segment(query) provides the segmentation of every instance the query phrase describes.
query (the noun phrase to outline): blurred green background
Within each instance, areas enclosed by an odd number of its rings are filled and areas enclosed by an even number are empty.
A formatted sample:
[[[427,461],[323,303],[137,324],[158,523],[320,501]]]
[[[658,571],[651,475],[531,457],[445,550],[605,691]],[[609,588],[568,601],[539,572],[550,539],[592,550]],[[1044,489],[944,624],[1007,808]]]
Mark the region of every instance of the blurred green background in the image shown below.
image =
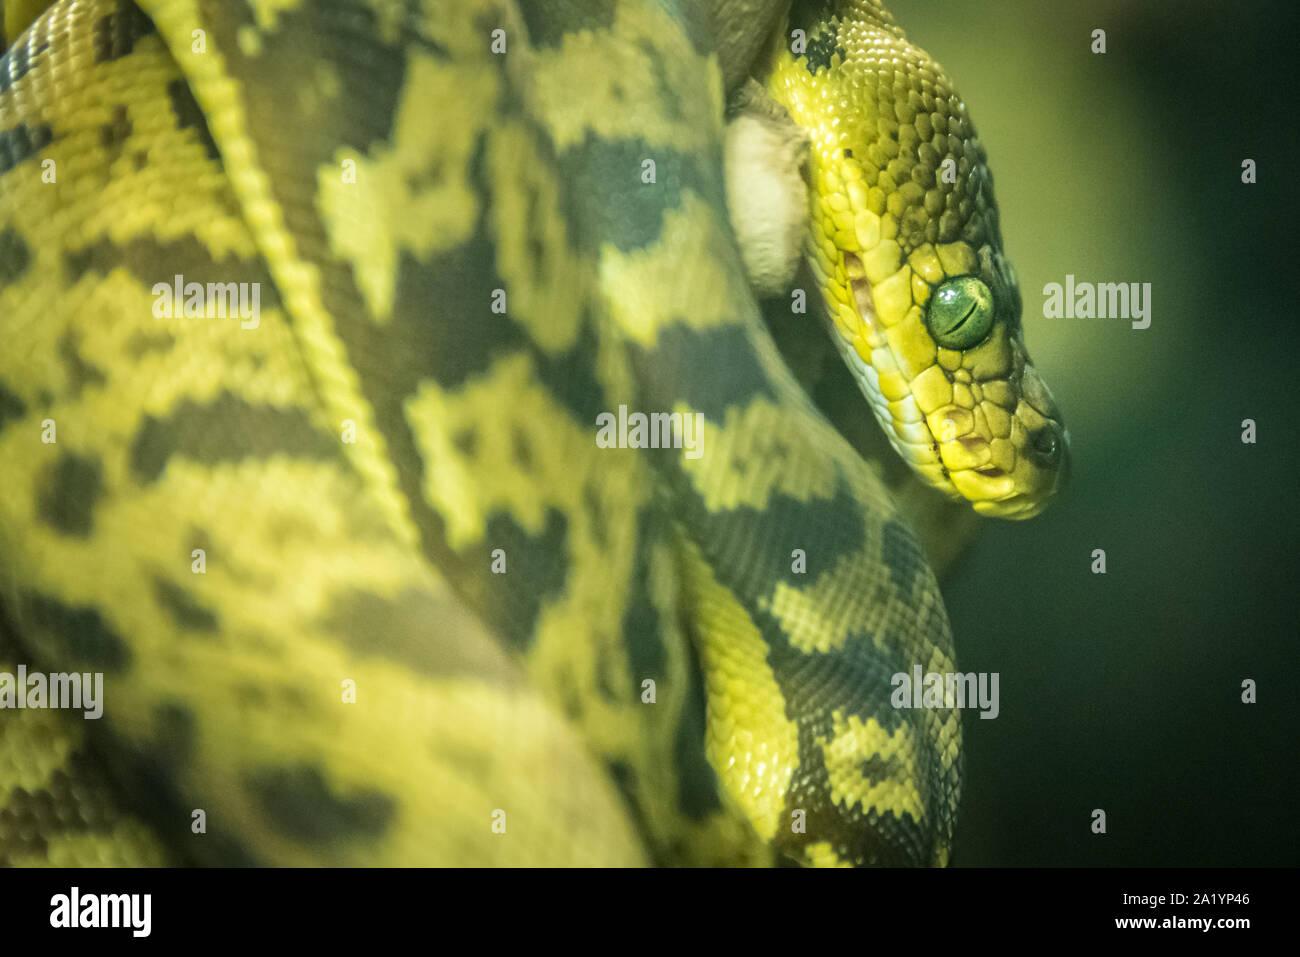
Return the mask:
[[[953,861],[959,865],[1294,865],[1300,862],[1297,564],[1296,315],[1296,40],[1300,32],[1295,4],[1012,0],[893,0],[888,5],[911,38],[943,63],[965,100],[990,156],[1006,247],[1021,277],[1027,345],[1065,412],[1073,443],[1073,485],[1059,505],[1027,524],[985,522],[975,543],[943,582],[961,670],[1000,672],[1001,715],[990,721],[966,712],[966,790]],[[1045,319],[1042,288],[1069,273],[1079,281],[1152,282],[1152,326],[1140,332],[1122,320]],[[1242,679],[1258,682],[1258,704],[1240,703]],[[1242,159],[1258,162],[1258,184],[1241,184]],[[1106,549],[1107,575],[1090,573],[1092,549]],[[1240,442],[1244,418],[1257,421],[1258,445]],[[1105,29],[1108,53],[1091,53],[1091,31]],[[1107,813],[1106,835],[1089,830],[1094,807]]]

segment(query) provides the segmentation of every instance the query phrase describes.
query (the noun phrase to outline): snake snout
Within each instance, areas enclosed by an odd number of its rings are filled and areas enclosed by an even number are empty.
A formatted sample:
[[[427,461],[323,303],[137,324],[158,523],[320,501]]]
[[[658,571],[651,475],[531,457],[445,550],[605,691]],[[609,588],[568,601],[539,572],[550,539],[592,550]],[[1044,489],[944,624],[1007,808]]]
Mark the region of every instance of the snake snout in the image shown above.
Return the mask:
[[[1031,431],[1024,450],[1025,456],[1036,468],[1053,477],[1053,482],[1045,484],[1043,496],[1045,501],[1064,489],[1068,483],[1070,473],[1069,434],[1062,421],[1062,417],[1054,398],[1043,379],[1032,365],[1025,365],[1021,382],[1021,398],[1043,421],[1041,425]]]
[[[1053,397],[1019,345],[1014,343],[1014,371],[1009,382],[1015,404],[1010,416],[1009,438],[1000,450],[1002,461],[991,463],[1000,467],[994,470],[971,469],[951,473],[954,485],[980,514],[1007,519],[1025,519],[1039,514],[1068,485],[1070,470],[1069,434]],[[986,403],[984,411],[987,418],[994,410]]]
[[[1032,428],[1020,448],[1017,465],[1012,475],[1015,492],[1000,499],[973,503],[977,511],[987,515],[1016,520],[1034,517],[1045,509],[1068,485],[1070,474],[1069,432],[1058,419],[1049,419]],[[1030,415],[1038,419],[1035,409]]]

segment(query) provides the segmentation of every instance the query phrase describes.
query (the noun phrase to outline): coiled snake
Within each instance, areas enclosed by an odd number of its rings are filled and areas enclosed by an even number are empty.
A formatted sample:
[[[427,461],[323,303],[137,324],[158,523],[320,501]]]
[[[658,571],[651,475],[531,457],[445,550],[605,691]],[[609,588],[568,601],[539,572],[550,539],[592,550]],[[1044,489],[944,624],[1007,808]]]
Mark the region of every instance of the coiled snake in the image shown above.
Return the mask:
[[[891,675],[955,670],[949,628],[934,577],[876,472],[849,447],[793,379],[761,321],[727,212],[722,156],[726,94],[750,73],[762,82],[769,111],[805,131],[811,267],[828,307],[829,330],[894,444],[926,480],[992,514],[1031,515],[1059,485],[1066,448],[1059,415],[1023,350],[1015,279],[1003,256],[984,154],[949,80],[873,0],[822,2],[439,0],[69,0],[5,5],[9,50],[0,69],[0,577],[7,627],[0,672],[103,673],[103,719],[41,707],[0,709],[0,860],[13,864],[237,862],[292,864],[946,863],[958,803],[961,725],[956,708],[893,709]],[[601,447],[594,422],[621,409],[703,416],[698,457],[673,448]]]

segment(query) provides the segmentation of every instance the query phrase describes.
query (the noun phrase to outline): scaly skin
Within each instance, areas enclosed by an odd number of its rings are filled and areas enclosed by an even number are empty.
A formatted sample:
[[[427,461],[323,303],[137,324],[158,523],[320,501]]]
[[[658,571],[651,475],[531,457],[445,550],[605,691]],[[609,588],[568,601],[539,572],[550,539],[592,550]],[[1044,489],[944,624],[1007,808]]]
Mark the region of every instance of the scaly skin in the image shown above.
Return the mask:
[[[830,332],[896,450],[933,486],[970,501],[981,514],[1025,519],[1040,512],[1064,483],[1068,470],[1068,437],[1053,398],[1027,356],[1020,324],[1021,302],[1014,271],[1004,255],[987,159],[963,103],[939,65],[910,42],[877,0],[845,0],[834,15],[816,1],[795,4],[787,29],[775,39],[765,80],[772,95],[811,137],[809,188],[812,228],[808,254],[826,300]],[[927,315],[939,290],[951,290],[963,312],[968,288],[987,300],[968,303],[985,314],[986,330],[969,342],[937,341]],[[807,43],[798,57],[791,50],[791,31],[802,30]]]
[[[815,410],[784,366],[761,322],[725,217],[720,159],[724,91],[705,4],[621,0],[598,8],[488,0],[426,3],[405,13],[380,2],[222,4],[95,0],[57,4],[16,40],[0,88],[0,334],[0,546],[6,619],[0,670],[104,671],[104,719],[50,711],[0,711],[0,861],[12,863],[537,864],[770,863],[778,856],[810,864],[946,863],[960,790],[960,718],[953,708],[892,709],[890,676],[903,670],[954,671],[950,633],[934,578],[876,474]],[[597,446],[595,416],[618,408],[703,414],[703,455]],[[194,281],[260,283],[259,322],[156,316],[157,288],[179,273]]]

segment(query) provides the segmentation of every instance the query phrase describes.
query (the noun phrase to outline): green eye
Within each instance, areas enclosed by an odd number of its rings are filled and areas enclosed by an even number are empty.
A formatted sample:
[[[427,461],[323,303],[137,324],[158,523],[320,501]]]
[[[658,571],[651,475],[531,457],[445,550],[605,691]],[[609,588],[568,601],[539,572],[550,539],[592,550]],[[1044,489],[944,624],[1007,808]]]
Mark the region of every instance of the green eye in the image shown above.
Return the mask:
[[[967,349],[981,342],[988,334],[994,318],[994,305],[991,291],[981,280],[972,276],[961,276],[943,282],[935,291],[928,304],[926,323],[933,338],[940,347],[955,350]]]

